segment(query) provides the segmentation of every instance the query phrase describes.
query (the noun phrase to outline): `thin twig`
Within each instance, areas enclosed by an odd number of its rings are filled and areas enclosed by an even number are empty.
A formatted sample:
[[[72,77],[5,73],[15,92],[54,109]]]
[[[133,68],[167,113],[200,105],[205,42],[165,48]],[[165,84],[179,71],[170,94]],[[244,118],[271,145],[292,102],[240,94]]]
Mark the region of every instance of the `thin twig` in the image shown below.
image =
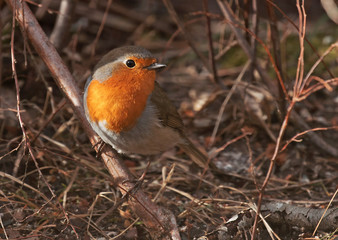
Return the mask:
[[[2,216],[0,214],[0,224],[3,230],[3,232],[7,240],[9,239],[5,228],[2,220]]]
[[[281,149],[280,152],[284,151],[290,143],[296,141],[296,142],[300,142],[302,140],[296,138],[300,138],[298,137],[302,136],[310,132],[321,131],[326,131],[330,129],[337,129],[338,131],[338,126],[333,126],[331,127],[327,127],[317,128],[309,129],[305,131],[301,132],[297,134],[289,140],[287,142]]]
[[[289,119],[291,112],[293,109],[295,102],[291,102],[287,110],[287,112],[281,127],[280,130],[277,140],[274,152],[272,158],[271,157],[269,168],[266,176],[262,185],[260,189],[259,196],[257,203],[257,211],[255,216],[255,220],[253,225],[253,229],[252,233],[251,240],[254,240],[256,235],[258,220],[262,202],[264,191],[268,183],[272,173],[272,171],[274,167],[275,161],[277,157],[283,136],[285,132]]]
[[[170,181],[173,175],[175,168],[175,166],[177,165],[173,164],[167,176],[166,175],[166,167],[163,167],[162,170],[162,184],[159,190],[153,199],[153,201],[155,201],[156,202],[161,194],[162,194],[165,189],[167,185]]]
[[[313,131],[308,131],[307,134],[313,144],[319,148],[321,150],[335,157],[338,157],[338,150],[336,147],[332,146],[321,137]],[[292,112],[291,116],[292,120],[296,126],[298,128],[304,131],[312,128],[295,112]]]
[[[171,34],[171,36],[167,41],[161,56],[159,59],[160,63],[161,62],[163,58],[166,51],[168,51],[168,50],[170,46],[173,42],[176,37],[181,33],[181,29],[179,27],[175,32]],[[201,19],[192,19],[192,20],[185,22],[184,25],[185,27],[191,24],[198,22]]]
[[[23,142],[24,144],[24,139],[22,138],[20,142],[16,147],[9,151],[5,154],[1,156],[0,155],[0,160],[1,160],[5,157],[9,155],[15,151],[17,151],[21,146]]]
[[[297,1],[297,6],[299,18],[299,30],[298,32],[299,38],[300,52],[297,65],[297,71],[294,85],[293,90],[294,97],[298,96],[301,92],[302,88],[301,87],[303,82],[304,70],[304,45],[305,29],[306,17],[305,13],[301,7],[299,5],[298,0]]]
[[[191,38],[190,34],[185,30],[185,26],[184,25],[181,21],[176,12],[170,0],[163,0],[164,5],[165,5],[168,10],[169,13],[173,19],[187,41],[189,45],[198,57],[199,57],[203,64],[209,72],[212,72],[208,63],[208,62],[204,56],[200,53],[196,47],[194,42]]]
[[[297,25],[285,14],[283,10],[282,10],[274,3],[270,0],[265,0],[270,4],[272,5],[283,15],[284,19],[285,17],[290,24],[298,31],[299,31],[299,29]],[[315,48],[307,38],[306,36],[305,39],[305,40],[309,46],[310,46],[313,51],[317,56],[317,57],[321,57],[320,56],[318,52]],[[325,62],[326,61],[322,61],[322,63],[328,73],[330,74],[331,78],[334,78],[334,76]]]
[[[295,100],[300,92],[298,91],[298,87],[303,79],[304,67],[303,69],[304,59],[304,41],[306,21],[305,18],[305,12],[304,8],[301,9],[299,4],[299,0],[297,0],[297,7],[299,11],[299,15],[300,29],[302,29],[302,32],[299,32],[300,49],[299,59],[296,78],[294,85],[294,95],[290,104],[288,108],[281,127],[279,133],[273,155],[271,158],[269,168],[267,174],[261,187],[257,203],[257,211],[255,217],[251,238],[251,240],[255,240],[256,236],[258,220],[259,218],[262,201],[264,195],[264,191],[268,183],[272,173],[275,163],[275,161],[278,155],[281,144],[282,139],[287,127],[289,119],[296,101]],[[303,8],[304,6],[304,2],[301,3]]]
[[[104,14],[98,31],[94,40],[92,44],[91,52],[91,56],[92,58],[95,54],[96,46],[99,39],[102,33],[109,11],[110,7],[112,3],[112,0],[108,0]]]
[[[55,110],[42,125],[39,130],[37,134],[34,137],[31,142],[33,144],[40,135],[45,128],[60,110],[65,106],[67,102],[65,98],[63,98],[59,103],[56,108]]]
[[[0,170],[0,175],[1,177],[5,177],[25,187],[26,187],[31,190],[35,192],[40,196],[47,202],[51,201],[49,200],[47,196],[37,189],[26,183],[11,175],[4,172],[1,172]]]
[[[60,4],[59,13],[53,30],[50,36],[50,40],[54,45],[56,49],[60,50],[63,46],[69,35],[71,24],[72,15],[77,3],[77,1],[71,0],[62,0]]]
[[[77,177],[79,170],[80,167],[78,166],[77,165],[73,173],[70,181],[66,188],[58,198],[60,199],[63,195],[63,200],[62,204],[64,209],[66,208],[67,194],[73,185],[74,182]]]
[[[207,13],[208,13],[208,0],[203,0],[203,6],[205,14],[206,23],[207,31],[208,42],[209,52],[209,62],[210,60],[213,75],[213,79],[214,83],[218,83],[218,78],[216,66],[215,61],[214,51],[213,44],[210,22],[210,18]]]
[[[327,211],[331,204],[338,192],[338,188],[337,188],[331,199],[326,208],[317,224],[315,229],[312,235],[313,237],[317,231],[317,230],[325,215]]]
[[[330,91],[330,87],[332,89],[331,85],[333,86],[337,86],[338,84],[338,77],[336,78],[326,80],[320,79],[321,78],[314,76],[309,77],[312,78],[320,82],[318,83],[313,85],[304,90],[303,91],[301,95],[302,96],[298,96],[297,101],[301,101],[305,99],[310,95],[317,91],[322,89],[325,88]]]
[[[32,159],[37,169],[38,169],[39,175],[43,180],[51,193],[54,199],[55,195],[53,191],[44,176],[40,170],[39,166],[32,150],[31,146],[30,141],[28,138],[21,115],[20,108],[20,91],[18,78],[17,76],[15,63],[16,63],[14,52],[15,28],[15,21],[17,12],[15,11],[14,10],[12,22],[11,44],[11,50],[12,70],[16,89],[17,111],[17,115],[22,132],[24,141],[24,147],[28,149]],[[15,1],[14,9],[21,8],[15,4],[17,4],[17,2],[16,2]],[[19,4],[25,4],[20,2],[19,2]],[[24,11],[21,13],[24,14]]]
[[[284,80],[282,64],[280,50],[279,32],[277,28],[277,21],[275,13],[273,8],[272,5],[271,5],[267,3],[268,15],[269,19],[269,23],[271,31],[270,37],[271,37],[272,46],[274,55],[274,59],[276,64],[277,69],[279,70],[282,81]],[[276,83],[279,91],[279,95],[277,99],[278,105],[283,117],[285,114],[286,107],[285,103],[285,99],[283,97],[283,90],[280,84]]]
[[[257,42],[253,36],[251,36],[251,47],[252,51],[253,59],[251,59],[251,65],[248,72],[249,72],[249,82],[252,82],[254,79],[254,69],[257,64],[256,63],[257,46]],[[256,37],[258,34],[259,24],[259,17],[257,11],[257,0],[252,0],[252,31]]]
[[[260,212],[258,212],[258,210],[257,206],[254,205],[256,204],[250,204],[251,209],[252,209],[256,212],[256,216],[259,215],[259,216],[262,221],[264,225],[267,230],[268,234],[269,234],[271,239],[273,240],[275,239],[274,236],[278,239],[276,240],[281,240],[277,234],[276,234]]]
[[[108,238],[112,240],[116,239],[120,239],[120,237],[121,237],[133,226],[139,221],[139,218],[136,219],[126,228],[118,234],[112,238]]]
[[[225,144],[222,146],[218,148],[212,153],[209,155],[211,155],[210,158],[215,158],[219,153],[223,151],[231,144],[232,144],[237,141],[247,136],[247,135],[251,135],[252,133],[253,132],[249,130],[245,130],[245,128],[241,135],[229,141]]]
[[[226,106],[236,89],[239,83],[242,79],[248,67],[251,63],[251,61],[248,61],[243,68],[241,72],[236,79],[234,84],[231,89],[227,95],[220,108],[216,123],[210,140],[209,147],[213,145],[217,132],[221,122],[224,111]]]
[[[264,49],[268,55],[268,56],[276,74],[280,84],[283,90],[284,96],[287,100],[288,101],[290,101],[290,99],[287,92],[279,71],[271,54],[268,47],[267,47],[261,39],[248,29],[244,28],[240,23],[235,17],[233,12],[231,8],[227,2],[221,2],[221,0],[217,0],[217,2],[223,14],[227,20],[226,22],[229,23],[232,30],[236,35],[238,41],[243,50],[252,62],[254,60],[253,55],[251,50],[243,35],[238,29],[239,28],[240,28],[247,32],[252,36],[256,39],[255,40],[259,42]],[[257,61],[255,66],[258,72],[263,80],[267,85],[267,86],[271,85],[269,78],[266,72],[259,66]]]
[[[334,49],[338,47],[338,42],[336,42],[332,44],[319,58],[311,68],[305,77],[305,78],[301,87],[300,90],[302,92],[304,88],[308,83],[308,79],[309,80],[311,75],[315,69],[319,64],[319,63],[324,61],[322,60]]]

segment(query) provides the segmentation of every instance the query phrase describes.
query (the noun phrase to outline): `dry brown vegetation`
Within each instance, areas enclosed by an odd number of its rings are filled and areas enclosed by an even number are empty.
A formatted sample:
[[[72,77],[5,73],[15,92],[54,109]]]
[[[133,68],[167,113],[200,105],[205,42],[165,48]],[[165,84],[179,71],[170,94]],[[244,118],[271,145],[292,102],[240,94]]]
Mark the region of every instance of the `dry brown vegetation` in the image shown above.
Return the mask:
[[[31,1],[8,0],[0,2],[0,26],[1,32],[0,55],[0,239],[315,239],[336,239],[338,235],[337,181],[338,175],[338,99],[337,21],[334,1],[281,1],[264,0],[242,1],[200,0],[181,1],[175,0],[152,1],[38,0]],[[173,149],[158,156],[118,156],[106,146],[100,159],[92,146],[98,140],[85,122],[79,98],[85,82],[95,64],[108,51],[116,47],[131,44],[145,46],[169,67],[158,75],[158,81],[178,108],[186,127],[187,134],[194,143],[207,152],[216,169],[200,169],[179,149]],[[33,12],[19,10],[27,4]],[[36,17],[44,32],[34,23]],[[54,46],[46,43],[45,33]]]

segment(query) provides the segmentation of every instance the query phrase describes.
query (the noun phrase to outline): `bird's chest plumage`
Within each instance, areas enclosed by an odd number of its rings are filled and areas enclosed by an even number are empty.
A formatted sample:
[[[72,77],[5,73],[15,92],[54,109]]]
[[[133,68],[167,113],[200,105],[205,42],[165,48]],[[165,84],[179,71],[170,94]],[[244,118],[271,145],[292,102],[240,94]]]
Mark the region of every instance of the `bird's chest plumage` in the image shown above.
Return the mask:
[[[111,145],[120,152],[125,153],[133,153],[146,155],[159,153],[171,148],[182,141],[179,133],[174,129],[168,126],[164,126],[159,118],[159,112],[157,108],[151,101],[151,93],[154,87],[154,81],[144,84],[138,84],[135,79],[130,82],[134,90],[130,91],[130,85],[122,84],[116,84],[116,78],[114,82],[106,81],[102,83],[96,80],[92,80],[86,90],[84,98],[85,100],[85,108],[87,117],[93,128],[105,142]]]
[[[155,73],[150,71],[142,73],[142,75],[134,74],[128,74],[128,71],[119,71],[119,74],[114,75],[103,83],[98,80],[92,80],[89,85],[86,92],[86,99],[85,99],[89,117],[92,122],[105,122],[105,127],[110,130],[117,133],[130,130],[134,126],[144,110],[146,106],[147,100],[154,88]]]

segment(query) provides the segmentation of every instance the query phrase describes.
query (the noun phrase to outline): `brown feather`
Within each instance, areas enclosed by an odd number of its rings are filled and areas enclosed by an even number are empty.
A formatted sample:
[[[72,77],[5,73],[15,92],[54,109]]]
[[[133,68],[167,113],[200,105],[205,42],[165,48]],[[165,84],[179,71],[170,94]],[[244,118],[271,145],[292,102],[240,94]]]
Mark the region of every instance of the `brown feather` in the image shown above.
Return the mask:
[[[170,127],[177,130],[180,134],[184,142],[178,145],[196,164],[202,168],[205,168],[208,159],[207,155],[203,153],[198,149],[194,145],[184,134],[184,125],[181,118],[176,109],[176,108],[171,101],[167,96],[163,89],[161,88],[157,82],[155,82],[155,87],[151,97],[151,101],[156,107],[158,111],[158,115],[161,122],[164,126]]]
[[[157,82],[155,82],[155,85],[154,90],[151,97],[151,101],[156,107],[158,111],[158,115],[161,122],[164,126],[167,126],[177,130],[180,134],[184,134],[183,133],[184,126],[180,116],[177,111],[176,108],[171,101],[167,96],[163,89],[161,88]]]

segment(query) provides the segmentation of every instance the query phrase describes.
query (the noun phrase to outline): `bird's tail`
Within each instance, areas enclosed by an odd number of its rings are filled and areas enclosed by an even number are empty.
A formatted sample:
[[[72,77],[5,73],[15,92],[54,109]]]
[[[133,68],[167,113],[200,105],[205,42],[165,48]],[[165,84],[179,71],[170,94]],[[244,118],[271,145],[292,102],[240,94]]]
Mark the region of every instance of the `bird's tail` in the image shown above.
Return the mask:
[[[181,144],[178,145],[193,161],[195,163],[199,166],[204,169],[205,168],[211,167],[212,163],[208,163],[208,157],[206,153],[205,154],[200,151],[188,138],[185,138],[185,142]]]

